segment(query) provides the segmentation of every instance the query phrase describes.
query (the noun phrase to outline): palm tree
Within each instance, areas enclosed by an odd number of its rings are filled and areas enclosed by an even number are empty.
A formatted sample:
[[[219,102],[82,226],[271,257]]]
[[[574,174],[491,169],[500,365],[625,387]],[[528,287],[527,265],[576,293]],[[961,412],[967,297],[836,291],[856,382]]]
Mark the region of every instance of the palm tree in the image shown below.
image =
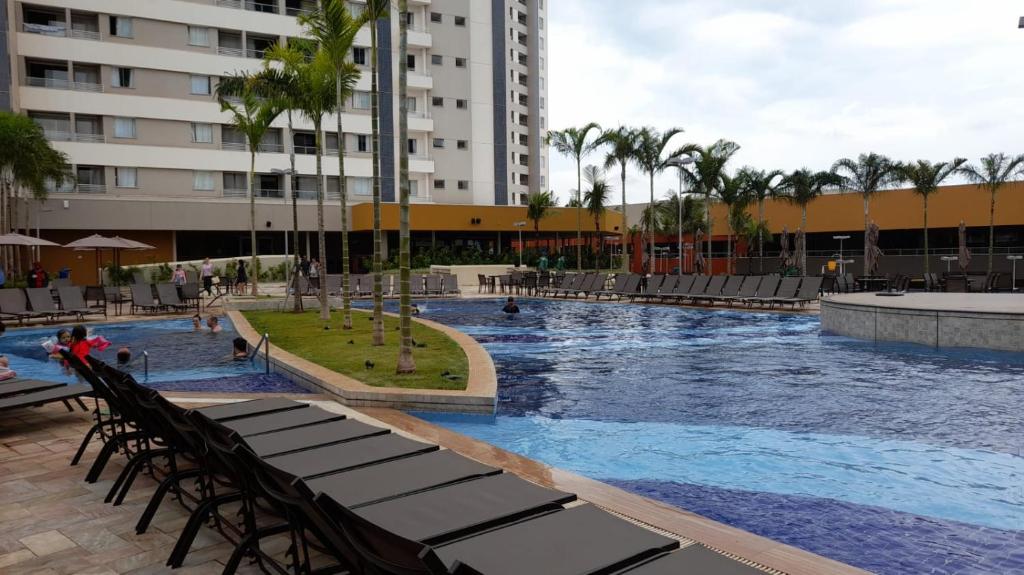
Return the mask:
[[[529,195],[527,207],[527,219],[532,220],[536,238],[539,240],[539,228],[540,220],[546,217],[549,213],[549,209],[556,205],[553,197],[550,192],[540,192]]]
[[[747,200],[744,194],[744,188],[745,184],[741,176],[729,176],[723,173],[722,178],[722,182],[717,195],[718,198],[726,208],[727,218],[726,216],[728,230],[727,235],[727,274],[733,274],[732,253],[732,237],[734,229],[733,225],[734,215],[734,210],[737,209],[741,211],[745,209]]]
[[[606,155],[604,165],[605,169],[611,169],[616,163],[620,166],[621,181],[622,239],[622,272],[627,274],[629,267],[628,242],[625,241],[628,224],[626,204],[626,170],[635,153],[636,145],[636,130],[622,126],[613,130],[606,130],[597,140],[596,145],[606,145],[610,147]]]
[[[930,196],[937,191],[942,182],[950,176],[959,171],[961,167],[968,160],[961,158],[957,158],[950,162],[940,162],[935,164],[925,160],[900,165],[899,177],[913,186],[915,192],[921,196],[923,201],[924,267],[925,275],[929,273],[930,269],[929,258],[928,217],[928,201]]]
[[[869,200],[871,195],[890,185],[898,170],[898,165],[885,156],[873,153],[860,155],[856,160],[845,158],[837,161],[832,167],[832,172],[841,176],[843,180],[841,185],[853,192],[860,193],[863,197],[865,231],[864,236],[865,255],[869,251],[868,227],[870,223],[869,218]],[[864,257],[864,275],[870,275],[868,258]]]
[[[576,249],[577,271],[582,272],[582,203],[580,199],[580,191],[582,187],[582,162],[585,156],[595,149],[597,141],[587,142],[588,134],[593,130],[601,131],[598,124],[591,122],[580,128],[572,127],[559,131],[553,131],[548,134],[548,143],[559,153],[573,158],[577,165],[578,184],[576,189],[577,205],[577,242]]]
[[[383,312],[382,258],[381,205],[381,178],[379,128],[380,117],[379,108],[378,63],[377,49],[378,45],[378,22],[390,17],[390,0],[367,0],[360,21],[370,23],[371,49],[371,142],[373,181],[373,328],[372,342],[374,346],[384,345]],[[403,148],[406,142],[402,142]]]
[[[299,17],[299,22],[304,26],[309,37],[315,40],[334,68],[336,76],[336,100],[338,144],[339,186],[341,217],[342,287],[343,329],[352,329],[352,323],[350,289],[350,268],[347,213],[347,186],[344,161],[344,136],[342,116],[345,101],[351,94],[351,88],[347,89],[342,84],[342,78],[349,74],[352,66],[351,49],[362,22],[353,18],[344,0],[321,0],[317,10]]]
[[[738,174],[744,183],[744,193],[748,200],[757,203],[758,209],[758,217],[756,229],[756,240],[758,245],[759,271],[763,274],[763,258],[764,254],[763,243],[764,231],[766,227],[765,218],[765,201],[770,198],[774,199],[780,196],[779,183],[785,175],[781,170],[764,171],[756,169],[748,166],[741,169]]]
[[[257,83],[252,80],[252,76],[243,73],[240,80],[238,78],[225,84],[223,91],[218,84],[216,95],[222,110],[231,113],[233,127],[245,136],[250,150],[249,190],[250,206],[250,241],[251,257],[250,270],[253,296],[258,295],[258,266],[257,261],[255,183],[255,160],[261,141],[273,122],[282,111],[281,103],[273,99],[264,99],[259,96]],[[241,81],[242,91],[238,96],[241,101],[241,107],[228,99],[227,89],[236,85]]]
[[[650,188],[650,208],[654,208],[654,179],[656,175],[664,171],[669,165],[669,161],[680,156],[682,151],[672,152],[666,156],[666,151],[671,140],[677,135],[683,132],[683,128],[670,128],[662,134],[652,127],[645,127],[637,131],[633,161],[649,176]],[[655,257],[654,251],[655,243],[654,227],[648,227],[650,253],[649,254],[650,270],[654,271]],[[653,224],[654,218],[648,218],[647,225]]]
[[[611,192],[610,188],[606,180],[604,170],[596,166],[587,166],[584,171],[584,177],[590,189],[585,191],[583,202],[587,210],[594,219],[595,227],[595,234],[599,243],[598,269],[603,256],[603,245],[600,234],[600,219],[605,211],[605,205]]]
[[[408,33],[407,0],[399,0],[399,142],[401,142],[399,160],[400,202],[400,252],[399,256],[400,314],[400,345],[396,372],[400,374],[414,373],[416,368],[412,352],[411,318],[410,247],[409,197],[410,193],[409,172],[409,148],[404,144],[408,141],[407,69]]]
[[[789,201],[800,206],[802,210],[801,223],[800,227],[806,234],[807,228],[807,207],[814,199],[823,194],[826,188],[839,186],[844,183],[844,179],[833,172],[824,171],[814,172],[806,168],[797,170],[786,176],[780,187],[785,193],[785,198]],[[802,276],[807,274],[806,250],[804,250],[802,260],[800,264]]]
[[[8,233],[17,226],[9,208],[16,203],[19,190],[24,189],[37,201],[45,201],[49,186],[61,186],[66,182],[73,181],[74,177],[66,155],[52,148],[41,126],[27,116],[0,111],[0,233]],[[7,266],[9,254],[5,251],[3,266]]]
[[[738,144],[724,139],[718,141],[711,145],[706,147],[694,144],[687,145],[679,152],[694,158],[693,169],[680,171],[690,189],[703,196],[705,203],[705,217],[707,228],[707,274],[711,275],[712,268],[711,263],[712,219],[710,213],[710,206],[713,195],[721,188],[727,163],[740,148]]]
[[[959,171],[969,180],[979,187],[988,189],[990,193],[989,251],[988,256],[987,271],[991,274],[993,266],[994,238],[994,216],[997,191],[1007,183],[1016,179],[1017,173],[1024,165],[1024,156],[1008,156],[1002,153],[990,154],[980,159],[980,165],[971,164],[961,167]]]

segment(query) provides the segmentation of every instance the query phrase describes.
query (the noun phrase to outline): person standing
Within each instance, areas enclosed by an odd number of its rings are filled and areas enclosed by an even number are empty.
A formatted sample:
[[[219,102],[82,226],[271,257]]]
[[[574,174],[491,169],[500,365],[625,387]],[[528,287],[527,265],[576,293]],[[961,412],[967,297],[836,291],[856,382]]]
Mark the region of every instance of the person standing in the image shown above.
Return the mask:
[[[317,289],[319,289],[320,264],[316,258],[314,258],[309,262],[308,275],[309,281],[311,286]]]
[[[29,287],[40,288],[48,287],[49,279],[40,262],[36,261],[33,265],[28,277],[28,283]]]
[[[247,284],[248,282],[246,266],[244,260],[237,260],[237,267],[235,285],[236,294],[244,294],[247,288]]]
[[[204,288],[208,295],[212,295],[213,278],[214,274],[213,269],[213,265],[209,257],[205,257],[201,267],[201,276]]]
[[[178,294],[179,298],[183,298],[183,287],[187,282],[187,276],[181,264],[177,264],[172,276],[172,282],[174,285]]]
[[[548,259],[546,254],[542,254],[539,259],[537,267],[540,272],[547,272],[549,265]]]
[[[310,263],[309,259],[305,256],[301,256],[299,266],[300,272],[302,276],[308,278],[310,270]]]
[[[560,254],[556,262],[556,270],[560,272],[564,272],[566,268],[566,263],[564,255]]]

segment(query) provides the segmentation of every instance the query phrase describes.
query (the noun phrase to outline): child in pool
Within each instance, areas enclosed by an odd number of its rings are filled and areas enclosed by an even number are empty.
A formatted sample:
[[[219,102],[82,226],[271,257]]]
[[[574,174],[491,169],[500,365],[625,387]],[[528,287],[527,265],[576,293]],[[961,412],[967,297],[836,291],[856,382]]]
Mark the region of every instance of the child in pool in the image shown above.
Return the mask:
[[[241,337],[236,337],[233,341],[233,360],[240,361],[248,359],[249,355],[247,341]]]
[[[17,376],[16,372],[9,367],[9,359],[4,355],[0,355],[0,381],[11,379]],[[0,321],[0,336],[4,336],[7,327]]]
[[[86,363],[86,358],[90,353],[93,348],[103,352],[111,343],[101,336],[88,337],[85,326],[77,325],[71,331],[71,338],[69,348],[72,354],[78,358],[84,363]]]

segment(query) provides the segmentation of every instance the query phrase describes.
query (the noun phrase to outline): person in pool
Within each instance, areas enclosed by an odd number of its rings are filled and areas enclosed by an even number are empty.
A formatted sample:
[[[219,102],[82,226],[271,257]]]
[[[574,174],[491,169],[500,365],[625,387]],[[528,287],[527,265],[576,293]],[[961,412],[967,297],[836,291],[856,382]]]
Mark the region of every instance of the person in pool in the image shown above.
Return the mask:
[[[218,317],[214,315],[210,315],[207,320],[207,326],[211,333],[219,333],[222,331],[222,327],[220,326]]]
[[[192,318],[193,331],[199,332],[203,330],[202,322],[202,318],[199,314],[195,314]]]
[[[247,341],[241,337],[236,337],[233,341],[233,360],[240,361],[248,359],[249,354]]]
[[[117,362],[119,366],[123,366],[128,364],[131,360],[131,351],[127,346],[123,346],[119,348],[116,354]]]
[[[93,348],[102,351],[107,348],[111,343],[104,338],[99,336],[89,338],[86,329],[83,325],[78,325],[72,328],[70,336],[71,336],[69,347],[71,353],[77,357],[84,363],[86,363],[86,356],[88,356]]]
[[[519,314],[520,310],[513,297],[509,296],[506,303],[502,310],[502,312],[510,315]]]
[[[413,303],[410,307],[410,311],[411,315],[420,315],[421,311],[418,306],[417,304]]]
[[[9,359],[4,355],[0,354],[0,381],[17,377],[16,372],[9,367]],[[0,336],[4,335],[6,331],[6,326],[0,321]]]

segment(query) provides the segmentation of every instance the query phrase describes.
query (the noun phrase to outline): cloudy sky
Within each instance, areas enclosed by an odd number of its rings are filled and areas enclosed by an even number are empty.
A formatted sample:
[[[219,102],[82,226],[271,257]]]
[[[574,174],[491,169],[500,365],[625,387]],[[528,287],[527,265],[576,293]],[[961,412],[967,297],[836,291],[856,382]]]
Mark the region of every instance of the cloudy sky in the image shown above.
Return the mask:
[[[991,152],[1024,153],[1024,31],[1016,28],[1024,3],[1014,0],[548,0],[549,128],[557,129],[594,121],[607,128],[619,125],[685,128],[672,144],[709,143],[724,137],[742,145],[734,164],[789,170],[801,167],[826,169],[838,158],[873,150],[901,160],[920,159],[942,160],[960,156],[972,159]],[[551,188],[563,203],[576,184],[575,163],[551,151]],[[626,191],[629,202],[647,201],[648,181],[631,169]],[[657,197],[676,186],[675,176],[664,175],[654,183]],[[604,154],[593,154],[586,163],[600,163]],[[615,197],[618,201],[618,173],[614,172]]]

